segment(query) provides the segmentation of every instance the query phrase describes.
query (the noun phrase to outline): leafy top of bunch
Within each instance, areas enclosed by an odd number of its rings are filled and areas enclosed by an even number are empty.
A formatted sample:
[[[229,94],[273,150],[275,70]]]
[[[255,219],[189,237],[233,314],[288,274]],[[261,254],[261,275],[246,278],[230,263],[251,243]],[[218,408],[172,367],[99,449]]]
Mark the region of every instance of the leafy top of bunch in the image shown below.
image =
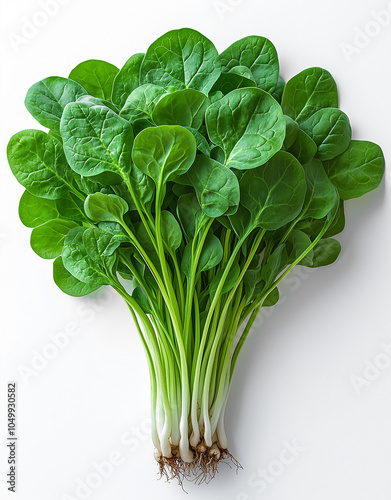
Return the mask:
[[[277,52],[270,40],[260,36],[248,36],[234,43],[219,55],[211,41],[197,31],[186,28],[167,32],[153,43],[146,52],[132,55],[120,70],[108,62],[96,60],[85,61],[74,68],[68,78],[48,77],[29,88],[25,102],[27,109],[39,123],[50,131],[24,130],[14,135],[9,142],[8,157],[13,174],[25,188],[19,207],[20,218],[25,225],[32,228],[31,244],[34,251],[43,258],[54,259],[54,280],[64,292],[76,296],[88,294],[103,285],[116,284],[117,275],[134,282],[133,296],[147,313],[157,300],[151,269],[160,270],[162,250],[167,256],[168,264],[183,282],[191,276],[192,252],[195,237],[205,234],[196,275],[210,295],[218,283],[224,243],[222,235],[230,231],[242,245],[243,256],[249,251],[255,230],[264,229],[265,235],[257,255],[266,254],[263,267],[256,258],[244,276],[244,288],[249,304],[263,294],[281,271],[311,246],[301,264],[315,267],[335,261],[340,249],[339,243],[330,237],[344,228],[343,201],[363,195],[379,185],[384,171],[384,158],[380,147],[372,142],[353,140],[348,116],[338,108],[337,86],[329,72],[319,67],[304,70],[285,83],[280,74]],[[226,287],[238,277],[240,271],[233,265]],[[163,250],[155,242],[157,223],[163,240]]]

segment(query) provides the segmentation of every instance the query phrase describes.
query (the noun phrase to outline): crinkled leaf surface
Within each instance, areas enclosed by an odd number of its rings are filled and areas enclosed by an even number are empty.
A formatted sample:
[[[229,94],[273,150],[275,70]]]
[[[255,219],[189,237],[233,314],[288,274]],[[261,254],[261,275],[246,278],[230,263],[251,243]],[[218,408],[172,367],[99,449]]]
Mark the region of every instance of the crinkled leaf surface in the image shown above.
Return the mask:
[[[87,91],[79,84],[73,80],[61,77],[49,77],[38,82],[29,88],[25,100],[25,106],[34,118],[42,125],[59,133],[59,130],[61,117],[65,106],[70,102],[74,102],[81,96],[87,94]]]
[[[212,141],[223,149],[225,154],[225,165],[230,168],[234,168],[242,170],[254,168],[263,164],[269,159],[281,148],[285,135],[285,121],[280,106],[267,92],[256,88],[247,88],[233,91],[210,106],[206,112],[206,123],[209,137]]]
[[[116,242],[113,246],[112,236],[104,230],[78,227],[71,230],[65,239],[62,257],[65,268],[75,277],[82,282],[99,286],[110,284],[110,280],[106,274],[112,270],[116,257],[114,251],[119,242]]]
[[[81,281],[76,278],[65,268],[63,264],[62,257],[59,257],[54,260],[53,265],[53,278],[57,286],[65,293],[71,296],[76,297],[81,297],[89,294],[99,289],[101,285],[98,283],[85,283]]]
[[[120,115],[132,123],[142,119],[152,120],[152,114],[159,99],[167,93],[166,89],[154,84],[145,84],[133,90],[126,100],[121,110]]]
[[[234,173],[223,165],[201,154],[196,157],[194,163],[187,173],[178,180],[193,186],[196,191],[199,203],[204,213],[209,217],[217,218],[225,214],[229,211],[232,213],[236,211],[240,198],[240,192],[238,179]]]
[[[216,49],[211,41],[197,31],[187,28],[169,31],[151,44],[147,51],[140,70],[140,83],[154,83],[163,86],[173,85],[178,89],[191,88],[207,94],[221,73],[221,63]]]
[[[304,130],[299,129],[295,140],[289,148],[289,152],[299,160],[303,164],[309,162],[316,154],[317,150],[317,146],[313,139],[303,131]]]
[[[113,111],[105,106],[90,106],[85,103],[71,103],[65,107],[61,122],[61,131],[64,141],[64,150],[70,165],[74,171],[84,176],[92,176],[106,172],[112,172],[117,174],[126,179],[130,169],[133,138],[133,130],[128,121],[120,117]]]
[[[288,115],[299,123],[304,121],[321,108],[338,108],[338,95],[336,83],[331,75],[327,70],[317,67],[306,69],[289,80],[285,86],[282,98],[282,107],[284,114]]]
[[[122,108],[131,92],[139,86],[139,76],[141,64],[145,54],[143,53],[136,53],[129,58],[117,74],[113,82],[111,101],[120,109]]]
[[[303,214],[306,218],[308,217],[320,219],[326,216],[328,212],[332,209],[338,196],[335,188],[328,178],[322,164],[319,160],[314,159],[303,165],[307,187],[303,210]]]
[[[242,66],[250,68],[252,76],[258,87],[270,93],[274,91],[276,87],[279,75],[279,65],[277,52],[273,44],[266,38],[259,36],[248,36],[235,42],[220,54],[221,63],[224,71],[230,70],[235,67]]]
[[[8,161],[12,172],[20,184],[21,184],[31,193],[36,196],[49,199],[58,199],[67,193],[69,189],[69,185],[67,174],[69,167],[62,148],[61,142],[53,136],[38,130],[25,130],[13,135],[8,144],[7,151]]]
[[[350,123],[347,115],[340,110],[335,108],[325,108],[317,111],[306,120],[300,124],[300,128],[305,132],[313,139],[317,146],[317,152],[316,157],[322,160],[329,160],[344,152],[348,147],[350,143],[352,134]]]
[[[293,156],[286,152],[280,151],[263,166],[247,171],[240,180],[241,203],[250,213],[252,226],[258,226],[268,230],[275,230],[296,218],[302,208],[306,191],[305,177],[303,167]]]

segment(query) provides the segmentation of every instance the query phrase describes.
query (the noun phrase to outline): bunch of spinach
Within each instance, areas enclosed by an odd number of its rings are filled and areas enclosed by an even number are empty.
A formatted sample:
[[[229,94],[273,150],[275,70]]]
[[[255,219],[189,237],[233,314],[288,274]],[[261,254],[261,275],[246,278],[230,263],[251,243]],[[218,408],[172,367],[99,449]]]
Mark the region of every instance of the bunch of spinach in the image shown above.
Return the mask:
[[[279,300],[278,285],[295,265],[318,267],[333,263],[342,249],[334,236],[344,228],[344,201],[363,195],[378,186],[384,173],[384,158],[380,147],[372,142],[353,140],[348,116],[338,108],[337,85],[328,71],[317,67],[304,70],[285,83],[280,75],[276,48],[264,37],[250,36],[237,41],[219,55],[212,42],[195,30],[185,28],[168,32],[153,43],[145,53],[133,54],[121,69],[99,59],[83,62],[71,71],[69,78],[49,77],[30,87],[25,102],[27,109],[48,132],[27,129],[12,136],[8,146],[8,160],[14,176],[25,188],[18,211],[23,224],[32,228],[31,247],[40,257],[53,260],[54,282],[67,294],[80,297],[109,284],[121,295],[129,307],[146,351],[152,387],[153,440],[159,462],[178,471],[183,463],[201,467],[226,456],[228,443],[224,428],[224,414],[237,358],[260,308],[272,306]]]

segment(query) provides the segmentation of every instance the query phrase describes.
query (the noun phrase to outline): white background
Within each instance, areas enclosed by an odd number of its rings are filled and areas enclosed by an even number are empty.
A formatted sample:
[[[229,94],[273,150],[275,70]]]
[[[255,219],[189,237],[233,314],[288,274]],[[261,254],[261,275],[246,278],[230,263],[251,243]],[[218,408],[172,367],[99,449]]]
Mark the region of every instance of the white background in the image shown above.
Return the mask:
[[[120,67],[132,53],[145,51],[149,44],[168,30],[186,26],[196,28],[213,41],[219,51],[243,36],[257,34],[270,38],[279,52],[282,75],[287,79],[308,66],[323,66],[333,73],[339,87],[341,108],[351,117],[355,139],[369,139],[382,145],[386,159],[391,156],[390,126],[391,104],[391,4],[384,0],[299,0],[215,0],[153,0],[131,1],[55,0],[51,18],[45,18],[40,0],[2,0],[0,224],[1,331],[0,344],[1,381],[0,386],[0,498],[28,500],[109,500],[185,498],[182,490],[174,483],[159,482],[149,435],[149,382],[143,351],[130,315],[120,298],[109,292],[99,300],[70,298],[58,290],[51,277],[51,263],[38,258],[29,247],[30,230],[21,225],[16,211],[23,189],[10,174],[4,150],[10,136],[23,128],[40,128],[22,105],[28,86],[49,75],[66,76],[77,63],[90,58],[106,59]],[[344,500],[391,499],[391,357],[381,344],[391,344],[390,267],[391,238],[389,184],[388,173],[380,189],[347,204],[347,228],[339,237],[343,247],[339,260],[328,268],[294,274],[284,286],[281,303],[259,319],[241,354],[227,412],[227,428],[231,451],[245,468],[237,474],[226,465],[209,485],[186,484],[189,498],[247,500]],[[6,382],[18,381],[18,493],[8,494],[5,482]],[[48,349],[52,336],[73,328],[79,332],[41,369],[26,373]],[[103,478],[95,473],[96,465],[114,458],[117,464]],[[29,22],[41,25],[23,41],[15,41]],[[382,27],[373,15],[386,8],[389,18]],[[76,490],[85,481],[95,486],[91,490]],[[383,363],[381,370],[364,368],[370,363]],[[299,448],[295,455],[289,454],[287,443]],[[359,376],[366,386],[354,388]],[[367,29],[370,38],[361,35]]]

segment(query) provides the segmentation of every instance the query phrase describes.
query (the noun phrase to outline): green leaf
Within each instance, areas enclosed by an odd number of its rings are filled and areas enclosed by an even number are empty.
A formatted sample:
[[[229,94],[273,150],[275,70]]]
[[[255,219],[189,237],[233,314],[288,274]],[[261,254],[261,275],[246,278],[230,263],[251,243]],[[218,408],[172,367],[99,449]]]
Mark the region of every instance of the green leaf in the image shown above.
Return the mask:
[[[122,222],[124,214],[128,211],[128,205],[125,200],[118,196],[110,194],[108,195],[101,193],[95,193],[87,197],[84,204],[84,209],[87,216],[92,220],[96,222],[108,221],[115,222]]]
[[[21,197],[19,205],[19,216],[22,223],[27,227],[34,228],[51,220],[59,218],[59,213],[56,207],[55,201],[37,197],[33,195],[28,191],[26,190]]]
[[[133,275],[128,267],[123,262],[119,261],[117,263],[117,273],[120,277],[124,279],[124,280],[133,281],[134,278]]]
[[[8,161],[13,174],[19,182],[32,194],[36,196],[48,199],[57,199],[62,197],[68,192],[69,188],[67,177],[67,171],[69,168],[63,151],[61,142],[54,137],[38,130],[24,130],[12,136],[8,144],[7,151]]]
[[[59,133],[60,120],[65,106],[70,102],[74,102],[81,96],[87,94],[86,90],[80,85],[74,81],[66,78],[58,77],[49,77],[31,86],[27,93],[25,101],[25,106],[34,118],[42,125]]]
[[[206,271],[218,265],[221,261],[223,257],[223,249],[220,241],[214,234],[208,233],[205,240],[201,253],[198,264],[196,275],[197,277],[202,271]],[[185,248],[182,258],[181,265],[182,271],[189,280],[191,273],[191,267],[192,241],[190,241]]]
[[[100,190],[101,186],[90,178],[82,176],[76,175],[75,178],[77,185],[80,190],[81,191],[87,195],[92,194]]]
[[[237,66],[244,66],[250,69],[253,77],[258,87],[270,93],[274,91],[277,84],[279,73],[279,65],[277,52],[273,44],[266,38],[259,36],[248,36],[235,42],[224,51],[220,55],[223,71],[230,70]]]
[[[154,245],[148,233],[145,228],[144,224],[141,221],[135,224],[135,230],[134,232],[136,239],[157,269],[161,268],[160,267],[160,261],[155,249]]]
[[[261,278],[265,283],[265,289],[269,287],[288,264],[288,256],[286,246],[285,244],[280,244],[271,254],[267,260],[267,261],[262,263],[261,272]]]
[[[234,72],[222,72],[212,89],[213,92],[221,92],[222,96],[227,94],[234,90],[241,88],[252,87],[256,87],[256,84],[254,80],[245,77]]]
[[[286,115],[284,115],[284,118],[286,122],[286,133],[284,141],[284,147],[287,151],[294,144],[296,140],[299,133],[299,126],[293,119]]]
[[[141,64],[144,57],[144,53],[136,53],[129,58],[117,74],[113,82],[112,93],[111,100],[120,110],[124,105],[127,98],[133,90],[139,86],[139,76]]]
[[[331,238],[322,238],[313,249],[313,260],[312,265],[308,266],[314,268],[329,265],[333,263],[338,257],[341,251],[341,247],[340,243],[336,240]]]
[[[297,229],[293,229],[290,234],[286,242],[287,251],[289,256],[288,260],[288,264],[293,263],[301,254],[305,252],[312,243],[310,237],[304,232]],[[313,250],[310,250],[307,254],[299,263],[299,265],[307,266],[311,266],[313,262]]]
[[[90,283],[88,284],[80,281],[76,278],[64,267],[63,262],[61,257],[59,257],[54,260],[53,265],[53,278],[57,286],[65,293],[71,296],[76,297],[81,297],[89,294],[99,289],[101,285],[99,284]]]
[[[152,120],[153,112],[158,101],[167,93],[167,89],[154,84],[145,84],[133,90],[126,100],[120,112],[120,116],[133,123],[137,120]]]
[[[266,164],[254,169],[246,171],[240,180],[241,204],[251,213],[251,223],[253,227],[257,226],[269,230],[275,230],[296,218],[301,211],[306,191],[306,187],[304,171],[301,165],[293,156],[286,152],[280,151],[273,156]]]
[[[130,173],[130,182],[135,196],[141,205],[150,211],[151,204],[155,197],[155,187],[153,181],[149,176],[145,174],[139,169],[133,164]],[[133,199],[131,199],[132,203],[131,204],[128,202],[130,210],[136,210],[136,207],[134,203]],[[127,186],[125,191],[128,191]]]
[[[230,74],[235,74],[245,78],[249,80],[251,80],[255,82],[253,79],[253,76],[251,71],[248,67],[237,65],[239,66],[235,66],[228,70]]]
[[[162,86],[172,85],[179,89],[192,88],[208,94],[221,72],[221,64],[217,51],[211,41],[198,32],[188,28],[170,31],[157,39],[148,49],[140,69],[140,83],[158,83]]]
[[[214,234],[208,233],[201,253],[198,265],[198,272],[206,271],[218,265],[221,261],[223,257],[223,248],[220,241]]]
[[[257,284],[261,281],[261,274],[259,265],[258,264],[254,267],[249,267],[246,271],[243,277],[244,290],[247,301],[250,301],[254,295]],[[256,256],[258,262],[259,260],[259,256]]]
[[[337,213],[333,222],[326,232],[324,234],[324,238],[333,236],[342,232],[345,227],[345,217],[343,201],[341,199],[340,201]]]
[[[195,159],[196,151],[196,142],[194,136],[185,128],[178,126],[171,126],[165,125],[152,128],[148,128],[139,133],[134,140],[133,153],[133,162],[143,173],[151,177],[158,186],[176,178],[186,172],[190,167]]]
[[[275,89],[271,95],[276,99],[279,104],[281,104],[282,97],[284,89],[286,84],[284,79],[280,76],[278,78],[277,84]]]
[[[71,193],[68,193],[63,197],[55,201],[56,206],[61,218],[83,222],[88,222],[84,212],[84,205],[82,200],[81,200]]]
[[[161,224],[160,228],[163,241],[167,246],[170,250],[175,252],[180,246],[182,241],[182,231],[180,226],[174,215],[168,211],[161,211]]]
[[[193,135],[195,137],[197,150],[201,152],[205,155],[209,157],[210,155],[210,145],[207,140],[199,131],[194,129],[190,127],[186,127]]]
[[[232,227],[236,234],[239,238],[244,236],[251,228],[253,223],[253,219],[252,215],[248,209],[243,206],[243,202],[239,206],[237,211],[233,214],[229,215],[229,221]],[[240,189],[242,194],[242,187],[239,181]]]
[[[300,124],[321,108],[338,108],[338,95],[336,83],[329,72],[319,67],[313,67],[305,70],[295,76],[286,83],[282,99],[282,106],[283,112],[295,120]]]
[[[98,223],[98,227],[103,230],[111,234],[112,236],[112,241],[115,241],[121,243],[125,242],[129,242],[129,237],[125,231],[119,223],[115,222],[110,222],[104,221]]]
[[[358,197],[376,188],[380,183],[384,175],[385,163],[384,155],[381,149],[378,145],[368,141],[362,141],[352,140],[348,148],[345,152],[333,159],[323,163],[326,172],[330,180],[337,188],[342,199],[346,200]]]
[[[262,305],[262,307],[271,307],[275,305],[278,302],[279,298],[279,292],[277,287],[276,287],[268,294]]]
[[[154,122],[158,125],[180,125],[186,127],[191,127],[198,130],[203,122],[206,108],[210,105],[209,100],[203,93],[193,89],[186,89],[170,93],[162,97],[156,104],[152,117]]]
[[[303,164],[308,162],[313,159],[317,151],[316,143],[312,140],[310,136],[306,134],[303,130],[299,129],[296,139],[293,143],[289,148],[289,152],[299,160]]]
[[[338,195],[333,185],[329,180],[323,167],[321,161],[313,159],[312,161],[303,165],[307,187],[306,197],[304,203],[303,214],[306,218],[308,217],[320,219],[326,216],[328,212],[332,209],[336,201]]]
[[[99,106],[105,106],[109,108],[113,111],[118,114],[119,111],[117,107],[111,102],[104,99],[100,99],[92,96],[90,95],[83,95],[77,99],[77,102],[85,103],[90,106],[98,105]]]
[[[117,256],[113,253],[120,242],[113,242],[112,237],[109,233],[99,229],[78,227],[71,230],[65,239],[62,257],[65,268],[75,277],[82,282],[99,286],[111,284],[111,280],[107,275],[111,271]]]
[[[194,186],[197,195],[198,201],[203,211],[208,217],[217,218],[229,212],[231,213],[235,212],[240,200],[240,192],[238,179],[234,173],[219,163],[201,154],[196,156],[196,158],[191,168],[177,181]]]
[[[195,193],[189,193],[183,195],[179,197],[177,205],[177,213],[184,232],[188,239],[192,239],[198,231],[200,227],[200,223],[202,219],[202,211],[197,199]]]
[[[209,98],[211,103],[213,103],[217,101],[223,97],[223,93],[219,91],[214,91],[212,90],[209,94]]]
[[[36,254],[45,259],[52,259],[58,257],[61,253],[64,241],[66,236],[72,228],[79,227],[75,222],[58,219],[55,219],[47,222],[33,229],[30,242],[32,248]]]
[[[64,141],[64,150],[70,165],[74,171],[84,176],[92,176],[106,172],[113,172],[127,180],[131,161],[131,151],[133,139],[133,132],[130,123],[105,106],[89,106],[84,103],[71,103],[65,107],[61,122],[61,131]]]
[[[85,88],[89,94],[97,98],[110,100],[112,91],[113,83],[115,77],[119,71],[117,67],[107,62],[99,60],[87,60],[77,65],[70,73],[69,78],[77,82]]]
[[[325,108],[318,111],[311,116],[306,120],[300,124],[300,128],[310,136],[316,144],[318,149],[316,157],[322,160],[329,160],[344,152],[348,147],[351,140],[352,133],[349,120],[346,114],[339,109],[331,108]]]
[[[132,297],[142,309],[145,314],[152,314],[152,309],[150,304],[149,299],[142,287],[139,285],[134,288],[132,293]]]
[[[242,170],[258,167],[266,162],[281,148],[285,135],[285,121],[280,106],[268,93],[256,88],[247,88],[233,91],[207,108],[206,115],[206,124],[210,139],[224,150],[226,156],[225,163],[226,167]]]
[[[226,278],[224,284],[220,293],[222,295],[230,291],[236,284],[240,275],[241,269],[238,263],[234,262],[230,269]],[[212,299],[219,285],[225,270],[224,268],[220,268],[217,272],[210,284],[208,290],[209,295]]]

